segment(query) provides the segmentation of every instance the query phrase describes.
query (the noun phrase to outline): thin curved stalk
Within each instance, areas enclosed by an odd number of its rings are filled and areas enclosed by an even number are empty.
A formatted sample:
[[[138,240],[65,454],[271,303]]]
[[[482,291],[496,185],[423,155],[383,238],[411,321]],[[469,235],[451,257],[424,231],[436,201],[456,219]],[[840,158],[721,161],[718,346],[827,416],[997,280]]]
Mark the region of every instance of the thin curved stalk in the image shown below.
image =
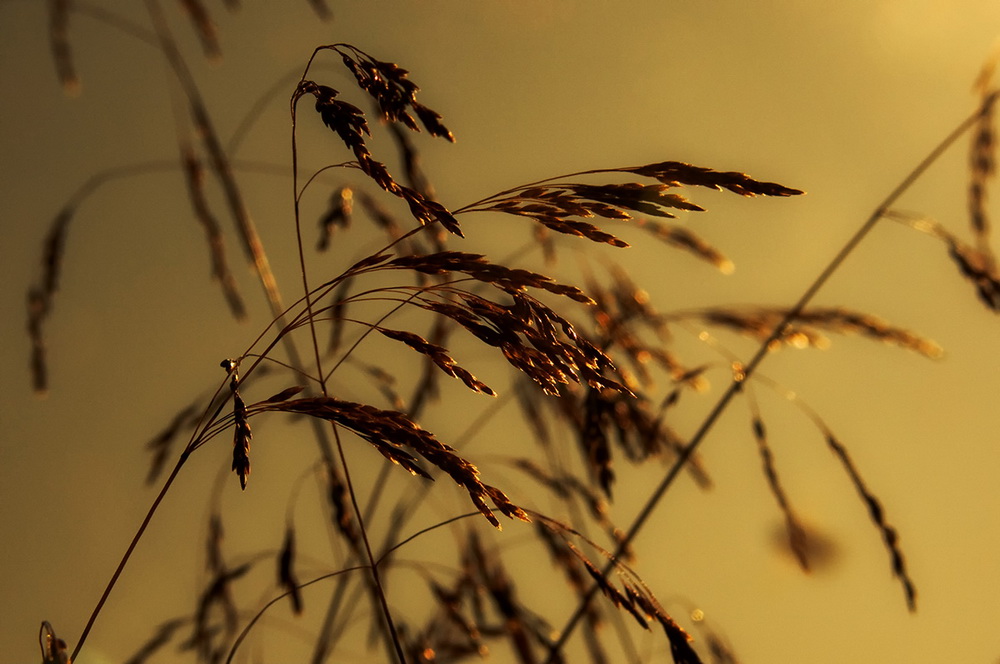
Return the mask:
[[[154,514],[189,456],[189,452],[185,450],[181,455],[173,470],[165,481],[162,487],[132,539],[128,547],[90,616],[70,658],[70,662],[75,661],[100,613],[128,562],[138,543],[152,519]]]
[[[327,388],[315,325],[313,306],[314,300],[308,277],[301,226],[300,197],[298,182],[298,159],[296,114],[297,103],[301,96],[301,83],[305,81],[314,59],[323,47],[315,49],[306,65],[299,83],[290,101],[292,181],[294,221],[300,274],[304,296],[305,315],[308,323],[320,390],[326,396]],[[387,648],[394,652],[399,664],[406,664],[405,656],[395,626],[378,569],[369,540],[363,514],[358,501],[337,425],[331,422],[340,463],[367,558],[369,562],[373,593],[377,599],[386,627]],[[321,657],[327,638],[325,629],[314,653],[314,661]]]

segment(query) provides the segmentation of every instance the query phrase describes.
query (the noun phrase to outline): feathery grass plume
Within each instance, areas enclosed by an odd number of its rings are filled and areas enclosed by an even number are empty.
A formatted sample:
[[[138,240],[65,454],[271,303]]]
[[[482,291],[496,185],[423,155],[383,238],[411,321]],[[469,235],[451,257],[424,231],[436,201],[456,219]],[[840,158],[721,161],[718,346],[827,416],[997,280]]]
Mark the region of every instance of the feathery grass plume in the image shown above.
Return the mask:
[[[878,499],[868,488],[857,469],[846,448],[828,429],[825,433],[828,446],[841,463],[858,493],[867,507],[871,520],[881,533],[885,546],[890,556],[893,573],[902,585],[907,605],[911,612],[916,611],[916,588],[907,571],[904,557],[899,545],[897,532],[886,520],[883,507]]]
[[[969,153],[969,175],[968,206],[972,230],[978,250],[988,258],[991,265],[996,261],[990,243],[990,224],[986,208],[988,182],[995,175],[996,163],[996,145],[995,108],[998,92],[990,87],[997,64],[1000,60],[1000,48],[994,47],[994,52],[983,64],[973,87],[979,101],[980,111],[972,135]]]
[[[42,664],[70,664],[66,642],[57,637],[51,625],[48,621],[42,621],[39,634],[39,640],[42,656]]]
[[[457,364],[444,347],[431,343],[419,335],[407,331],[376,327],[381,334],[389,338],[402,342],[427,357],[438,367],[448,375],[459,379],[468,387],[475,392],[495,396],[497,395],[489,386],[475,378],[471,373]]]
[[[758,181],[742,173],[716,171],[679,162],[662,162],[643,166],[590,170],[551,178],[506,190],[459,209],[454,212],[493,211],[527,217],[555,232],[581,237],[618,247],[628,247],[626,242],[592,224],[578,220],[596,217],[622,221],[633,220],[635,214],[674,218],[674,211],[705,211],[702,207],[669,190],[685,184],[726,190],[743,195],[789,196],[802,194],[802,191],[774,183]],[[652,185],[633,182],[598,185],[557,181],[571,177],[614,173],[637,175],[658,180],[660,184]]]
[[[569,322],[538,301],[524,293],[512,293],[516,304],[512,307],[499,307],[488,301],[478,301],[465,298],[478,315],[501,331],[500,348],[508,362],[535,380],[549,394],[558,395],[560,387],[571,382],[583,383],[593,388],[605,388],[631,394],[631,390],[623,382],[615,378],[617,370],[611,358],[584,336],[577,333]],[[531,348],[519,343],[518,332],[531,344]],[[560,338],[560,331],[572,342],[568,344]]]
[[[239,392],[238,361],[227,359],[221,362],[221,366],[229,372],[230,380],[229,386],[233,399],[234,440],[232,470],[236,472],[240,480],[241,488],[245,490],[251,470],[249,455],[252,434],[248,419],[247,407]]]
[[[211,60],[221,59],[222,54],[218,39],[217,29],[211,18],[207,8],[201,0],[178,0],[190,20],[200,41],[205,56]]]
[[[278,559],[278,572],[279,586],[287,591],[293,612],[297,615],[301,615],[303,608],[303,600],[299,582],[294,573],[293,567],[295,559],[295,542],[294,531],[290,523],[286,529],[284,540]]]
[[[432,358],[425,356],[420,374],[414,385],[408,413],[413,419],[418,419],[426,407],[440,396],[440,371]],[[434,318],[428,337],[430,343],[443,347],[453,329],[445,317],[438,316]]]
[[[587,201],[579,201],[569,193],[565,193],[556,189],[528,186],[505,195],[498,195],[455,212],[492,211],[527,217],[540,224],[547,229],[558,233],[586,238],[594,242],[605,243],[618,247],[625,247],[629,246],[626,242],[592,224],[572,219],[572,217],[588,218],[595,216],[594,207],[605,213],[600,216],[622,219],[628,218],[624,212],[611,216],[617,211],[607,206],[586,205]]]
[[[970,165],[970,178],[968,197],[968,204],[972,229],[979,242],[980,248],[989,246],[988,240],[990,225],[986,209],[988,180],[995,174],[995,139],[993,103],[986,103],[973,136],[969,159]]]
[[[353,211],[353,188],[346,186],[336,188],[330,198],[329,207],[319,220],[320,234],[317,244],[317,250],[322,252],[328,250],[331,237],[335,228],[347,229],[350,225]]]
[[[613,266],[609,269],[612,283],[609,289],[592,275],[587,275],[586,290],[597,304],[590,309],[594,330],[594,344],[613,354],[624,354],[641,385],[645,387],[652,387],[653,381],[647,365],[656,364],[668,372],[677,386],[678,394],[681,388],[702,391],[708,387],[702,375],[706,367],[688,368],[672,353],[665,348],[672,338],[667,323],[670,317],[658,312],[650,305],[648,293],[636,285],[622,269]],[[645,340],[644,330],[653,333],[656,337],[650,341]]]
[[[50,46],[53,56],[58,77],[65,93],[70,96],[76,96],[80,93],[81,85],[74,66],[68,38],[69,15],[71,7],[71,0],[48,0],[49,14],[49,32]]]
[[[556,520],[531,512],[535,522],[551,531],[566,548],[577,559],[605,597],[616,607],[629,613],[643,629],[650,629],[650,622],[655,622],[663,628],[668,639],[675,664],[701,664],[701,660],[691,645],[691,638],[670,616],[641,580],[621,561],[573,528]],[[623,577],[621,591],[614,585],[611,579],[576,546],[569,540],[571,536],[588,544],[613,564],[612,568]]]
[[[623,562],[635,528],[625,537],[611,526],[600,491],[611,495],[613,445],[631,461],[657,456],[678,458],[689,467],[701,435],[688,447],[663,421],[685,388],[696,386],[705,367],[688,368],[664,349],[671,317],[656,313],[624,273],[612,271],[612,286],[583,290],[531,271],[490,263],[483,255],[451,251],[420,251],[423,245],[441,248],[432,229],[404,239],[401,225],[378,209],[375,200],[359,191],[356,198],[391,239],[403,238],[399,245],[359,260],[345,272],[313,290],[303,266],[304,304],[296,322],[285,326],[276,310],[278,338],[288,340],[295,328],[330,319],[333,350],[338,345],[348,303],[386,301],[435,313],[431,332],[384,328],[384,318],[362,324],[421,353],[424,370],[408,413],[388,371],[354,358],[352,346],[339,361],[362,367],[395,411],[326,396],[298,398],[301,386],[290,387],[248,407],[239,392],[238,361],[225,360],[233,406],[234,443],[232,467],[245,490],[250,471],[250,417],[266,411],[313,417],[321,441],[328,422],[351,431],[409,472],[430,478],[421,458],[462,485],[481,514],[499,529],[495,511],[527,521],[532,515],[513,504],[501,490],[480,481],[478,468],[415,423],[442,370],[478,392],[494,392],[453,360],[444,342],[449,333],[460,328],[501,351],[522,387],[533,380],[532,393],[516,389],[529,424],[543,444],[552,445],[541,408],[552,408],[579,433],[592,482],[567,474],[557,462],[550,472],[522,459],[521,467],[574,510],[582,503],[621,550],[613,555],[568,526],[536,515],[540,537],[578,595],[589,601],[588,574],[607,597],[647,629],[654,622],[664,628],[676,663],[699,662],[686,634]],[[501,211],[534,219],[536,233],[562,232],[622,247],[626,243],[585,218],[630,222],[724,270],[732,265],[717,250],[687,230],[651,220],[704,209],[672,190],[687,185],[723,190],[743,196],[794,196],[800,191],[733,172],[720,172],[675,161],[636,167],[589,171],[545,180],[506,191],[455,212]],[[417,87],[398,65],[379,61],[354,47],[341,44],[319,48],[337,52],[360,85],[375,100],[400,150],[407,186],[400,185],[369,150],[370,127],[361,109],[339,99],[337,90],[302,79],[292,101],[312,93],[322,120],[354,154],[359,168],[381,188],[406,202],[417,221],[463,234],[453,213],[433,199],[404,126],[453,141],[439,114],[416,101]],[[484,654],[487,638],[507,637],[521,662],[536,662],[539,647],[554,647],[551,627],[518,600],[513,581],[496,555],[472,535],[463,555],[464,570],[450,587],[426,576],[435,600],[427,626],[405,642],[412,661],[437,661]],[[709,310],[688,316],[765,340],[780,329],[779,344],[822,345],[820,330],[857,333],[933,356],[941,352],[933,343],[874,318],[841,309],[799,311],[786,329],[790,309],[761,308],[755,311]],[[190,642],[204,660],[219,660],[234,631],[237,613],[232,585],[249,571],[250,563],[230,569],[223,556],[221,516],[210,514],[208,540],[209,583],[199,598]],[[263,254],[206,110],[169,35],[158,26],[163,48],[188,93],[191,112],[250,254],[275,308],[279,300]],[[327,494],[336,525],[359,557],[368,543],[359,507],[348,505],[349,481],[326,454]],[[881,505],[862,482],[841,444],[830,434],[827,442],[846,469],[887,545],[912,609],[915,598],[893,528],[886,523]],[[993,309],[1000,309],[1000,290],[990,252],[950,243],[956,261]],[[55,288],[64,221],[46,261],[55,264],[29,296],[31,339],[41,349],[41,324]],[[289,521],[277,559],[279,582],[298,613],[301,609],[301,586],[294,574],[295,553],[294,524]],[[364,273],[390,269],[410,270],[420,283],[350,294],[352,279]],[[771,489],[782,508],[790,531],[798,525],[778,480],[763,423],[755,413],[753,427]],[[350,216],[351,189],[342,187],[321,223],[320,247],[326,248],[335,225],[345,226]],[[588,305],[587,332],[532,295],[538,290]],[[182,411],[155,440],[152,476],[158,474],[177,430],[192,422],[196,411]],[[189,147],[183,161],[196,216],[210,216],[202,188],[200,164]],[[976,205],[984,207],[986,177],[992,170],[993,130],[980,129],[975,167],[982,182]],[[657,363],[676,383],[659,406],[641,395],[653,383]],[[587,644],[594,663],[606,660],[596,636],[602,609],[584,605],[582,612],[591,627]],[[574,178],[599,174],[636,175],[658,183],[588,184]],[[205,412],[215,412],[192,450],[228,425],[218,402]],[[578,537],[614,564],[601,571],[574,543]],[[179,0],[183,5],[212,27],[202,0]],[[314,292],[333,301],[317,312],[309,298]],[[369,547],[370,568],[380,593],[379,569]],[[293,356],[288,366],[306,376],[312,372]],[[559,397],[542,405],[537,389]],[[324,394],[331,371],[319,377]],[[68,0],[49,2],[68,11]],[[334,598],[329,615],[338,617]],[[316,350],[317,374],[323,369]],[[548,661],[562,661],[558,651]],[[988,224],[981,212],[983,235]]]
[[[311,94],[316,100],[315,107],[324,122],[344,143],[353,152],[361,170],[384,190],[404,200],[408,205],[411,215],[423,225],[429,225],[438,222],[448,231],[459,236],[464,236],[456,219],[443,205],[426,197],[414,189],[398,184],[392,177],[384,163],[375,160],[365,141],[365,136],[371,136],[371,132],[363,112],[356,106],[336,98],[340,93],[336,89],[304,79],[299,84],[293,96],[293,105],[304,95]]]
[[[421,89],[408,78],[409,72],[395,63],[380,61],[354,46],[349,44],[337,44],[327,47],[340,55],[344,64],[354,76],[359,86],[369,94],[378,104],[383,120],[391,122],[397,122],[414,131],[420,130],[417,123],[407,111],[408,108],[415,112],[426,130],[432,135],[454,142],[454,137],[450,131],[440,123],[440,115],[416,101],[416,93]]]
[[[336,99],[340,92],[333,88],[310,81],[302,81],[296,91],[294,99],[306,94],[312,94],[316,101],[314,106],[324,122],[345,144],[355,155],[362,170],[384,189],[388,190],[395,184],[383,164],[374,160],[365,142],[364,136],[372,136],[365,114],[355,105]]]
[[[209,249],[212,268],[212,275],[219,283],[232,313],[237,320],[244,320],[246,316],[246,308],[238,291],[235,278],[230,270],[226,256],[224,240],[218,221],[212,213],[204,189],[204,170],[192,147],[186,141],[181,143],[181,161],[190,200],[195,218],[203,227]]]
[[[614,371],[614,365],[608,357],[588,340],[577,334],[570,322],[528,294],[512,289],[534,286],[576,299],[583,297],[575,287],[567,287],[537,279],[530,273],[505,269],[499,271],[477,265],[470,269],[471,275],[492,283],[510,296],[515,302],[507,307],[468,291],[448,290],[455,300],[430,299],[430,295],[444,296],[442,288],[429,287],[422,290],[420,296],[405,301],[415,306],[451,319],[486,344],[498,348],[509,363],[533,379],[550,394],[558,394],[559,386],[572,381],[629,392],[628,388],[606,374]],[[407,265],[423,265],[423,256],[413,260],[395,259]]]
[[[993,312],[1000,312],[1000,277],[992,251],[983,251],[965,243],[939,223],[933,220],[899,210],[886,210],[882,216],[929,235],[941,241],[946,245],[949,256],[964,277],[970,280],[976,288],[977,295],[982,303]]]
[[[795,319],[807,325],[841,334],[856,334],[877,340],[887,344],[909,350],[932,359],[940,358],[943,354],[943,349],[935,342],[909,330],[893,326],[875,316],[840,308],[811,308],[801,312]]]
[[[823,348],[829,345],[828,339],[819,330],[841,334],[856,334],[909,350],[933,359],[940,358],[944,352],[938,344],[909,330],[893,326],[877,317],[840,307],[830,308],[812,308],[798,312],[793,320],[775,341],[775,345],[782,344],[800,348],[809,346]],[[768,338],[790,310],[784,308],[759,307],[743,309],[729,307],[703,309],[682,315],[700,318],[710,324],[732,330],[762,341]]]
[[[693,232],[681,226],[665,224],[656,221],[643,218],[638,218],[635,222],[637,226],[647,231],[654,237],[669,245],[685,251],[711,264],[724,274],[731,274],[735,268],[734,263],[720,251]]]
[[[194,429],[201,420],[203,409],[207,412],[220,412],[229,397],[226,393],[209,391],[200,395],[174,414],[167,424],[152,438],[146,444],[146,449],[152,454],[146,480],[147,484],[151,484],[161,476],[166,462],[170,455],[172,447],[176,441],[180,432],[186,429]],[[273,371],[271,365],[263,364],[255,368],[256,375],[260,378],[267,376]],[[210,401],[208,408],[204,407],[205,401]]]
[[[385,266],[407,269],[427,274],[441,275],[453,272],[463,273],[479,281],[493,285],[502,290],[513,293],[520,293],[529,288],[544,290],[554,294],[564,296],[581,303],[591,305],[595,302],[578,287],[558,283],[551,278],[528,270],[510,268],[500,264],[490,263],[484,255],[457,251],[444,251],[431,254],[403,256],[389,261]]]
[[[759,414],[755,414],[752,420],[753,435],[757,443],[764,471],[770,490],[776,501],[784,517],[789,549],[793,552],[798,563],[802,570],[808,572],[810,568],[808,537],[807,532],[796,515],[781,484],[774,461],[774,455],[768,442],[765,426]]]
[[[949,255],[958,267],[961,273],[973,283],[980,301],[993,312],[1000,312],[1000,276],[991,255],[985,254],[979,250],[953,240],[948,242]]]
[[[553,562],[554,566],[562,572],[567,582],[578,598],[582,598],[586,595],[587,587],[583,564],[578,557],[572,554],[562,541],[552,530],[540,523],[536,523],[535,533],[542,540]],[[595,634],[603,626],[604,620],[599,605],[592,603],[587,604],[585,618],[587,622],[588,631]]]
[[[654,409],[648,399],[605,389],[599,390],[590,388],[585,390],[564,389],[557,400],[555,413],[562,424],[575,433],[589,474],[610,498],[609,487],[604,486],[610,472],[611,442],[615,442],[631,463],[639,463],[659,457],[665,464],[677,458],[687,444],[663,420],[665,408]],[[692,455],[686,466],[691,477],[703,489],[712,487],[712,482],[699,455]]]
[[[637,167],[622,168],[617,170],[653,178],[670,187],[689,185],[710,188],[719,190],[723,189],[747,197],[757,196],[784,197],[804,194],[803,191],[775,183],[756,180],[743,173],[730,171],[722,172],[681,162],[665,161]]]
[[[584,566],[577,557],[571,554],[567,548],[554,533],[539,523],[535,529],[536,536],[543,541],[557,569],[561,569],[574,593],[581,599],[586,596],[587,590],[586,577],[583,572]],[[601,644],[600,634],[604,624],[604,615],[598,604],[588,603],[584,617],[586,628],[584,632],[584,641],[591,661],[595,664],[606,664],[608,659]],[[637,652],[623,653],[631,656],[632,661],[637,659]]]
[[[337,423],[367,441],[389,460],[400,465],[412,474],[431,479],[430,475],[418,465],[414,456],[400,449],[405,446],[448,475],[467,491],[473,503],[491,524],[500,530],[500,523],[486,503],[487,498],[504,515],[524,521],[530,520],[526,513],[510,501],[502,491],[479,481],[479,469],[456,453],[453,448],[442,443],[432,434],[420,427],[404,414],[331,397],[311,397],[264,405],[261,410],[298,413]]]
[[[701,659],[691,646],[692,637],[676,623],[673,619],[648,592],[642,592],[635,586],[626,583],[624,586],[626,593],[647,615],[652,617],[663,629],[670,645],[671,654],[676,664],[701,664]]]

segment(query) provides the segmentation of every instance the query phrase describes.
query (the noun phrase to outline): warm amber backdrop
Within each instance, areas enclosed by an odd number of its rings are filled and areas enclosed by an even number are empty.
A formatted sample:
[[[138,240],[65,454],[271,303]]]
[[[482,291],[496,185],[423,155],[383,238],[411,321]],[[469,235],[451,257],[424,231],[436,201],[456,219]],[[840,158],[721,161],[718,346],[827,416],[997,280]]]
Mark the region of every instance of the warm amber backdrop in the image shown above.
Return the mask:
[[[790,2],[407,1],[390,3],[334,1],[334,22],[317,22],[305,2],[247,3],[237,16],[216,9],[226,57],[218,66],[192,59],[218,124],[231,127],[264,88],[303,63],[315,44],[345,40],[408,68],[459,139],[456,145],[424,143],[426,165],[445,204],[454,207],[506,186],[568,171],[673,159],[748,173],[809,191],[795,200],[749,201],[697,194],[710,212],[686,218],[733,258],[738,270],[727,278],[661,247],[633,249],[638,276],[663,309],[749,302],[790,304],[874,206],[975,105],[970,86],[1000,31],[1000,5],[993,0]],[[153,495],[142,486],[146,460],[142,445],[190,396],[222,378],[217,361],[239,352],[258,330],[230,322],[208,277],[205,253],[179,177],[152,174],[108,185],[84,205],[70,235],[62,286],[51,325],[52,390],[46,401],[30,394],[23,302],[49,221],[84,179],[100,169],[176,155],[166,71],[148,47],[81,16],[72,20],[70,39],[84,86],[80,98],[66,99],[54,81],[43,2],[9,0],[0,4],[0,321],[0,662],[37,662],[37,624],[45,618],[73,642]],[[877,533],[819,436],[797,411],[761,390],[760,397],[787,487],[801,512],[838,543],[840,554],[832,566],[807,579],[775,553],[769,534],[779,518],[764,484],[743,404],[735,406],[703,448],[718,487],[707,495],[681,481],[641,537],[643,575],[672,612],[699,605],[746,662],[988,662],[1000,658],[1000,565],[998,414],[1000,321],[982,308],[936,242],[888,223],[878,229],[821,294],[818,303],[860,308],[938,340],[948,353],[939,363],[859,340],[836,340],[830,351],[782,351],[762,371],[806,398],[846,443],[896,528],[920,593],[918,614],[908,615]],[[165,503],[78,663],[122,662],[158,623],[184,609],[194,588],[208,486],[225,460],[225,445],[201,453]],[[263,456],[246,497],[227,486],[226,504],[251,516],[230,528],[232,546],[251,545],[255,528],[279,545],[284,491],[267,471],[285,457],[257,441]],[[286,290],[295,293],[288,184],[267,176],[240,175]],[[901,204],[964,233],[965,142],[931,171]],[[249,135],[240,155],[288,163],[287,95],[280,96]],[[346,159],[323,131],[305,130],[310,164]],[[624,492],[614,513],[626,522],[657,475],[647,471]],[[711,399],[690,402],[676,429],[689,434]],[[264,308],[231,240],[239,277],[257,313]],[[145,22],[141,2],[95,2]],[[305,443],[288,441],[301,457],[284,470],[294,477],[309,460]],[[273,493],[277,517],[251,519]],[[494,436],[470,447],[482,455],[506,441]],[[340,72],[327,74],[335,88],[351,86]],[[440,421],[444,435],[461,426]]]

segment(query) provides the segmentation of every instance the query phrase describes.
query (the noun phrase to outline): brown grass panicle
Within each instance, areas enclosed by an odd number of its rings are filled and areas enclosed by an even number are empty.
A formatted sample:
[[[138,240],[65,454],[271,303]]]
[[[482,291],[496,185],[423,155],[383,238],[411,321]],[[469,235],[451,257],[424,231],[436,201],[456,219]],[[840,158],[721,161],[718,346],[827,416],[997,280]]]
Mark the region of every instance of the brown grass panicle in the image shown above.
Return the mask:
[[[408,108],[415,113],[429,134],[454,142],[454,136],[440,121],[441,115],[416,101],[416,95],[420,88],[409,79],[409,72],[395,63],[379,61],[355,46],[348,44],[336,44],[327,47],[340,55],[345,66],[351,71],[360,87],[367,92],[377,103],[383,120],[399,123],[414,131],[420,131],[417,123],[407,111]]]
[[[563,390],[556,416],[563,425],[575,434],[586,468],[606,496],[610,499],[615,475],[613,471],[614,455],[613,449],[618,449],[631,464],[640,464],[654,459],[666,464],[676,460],[683,450],[685,442],[664,420],[665,411],[654,404],[646,397],[632,398],[617,391],[587,387],[581,390]],[[687,472],[699,487],[706,489],[712,486],[710,475],[701,458],[696,455],[688,463]]]
[[[900,545],[897,530],[887,522],[882,504],[864,481],[845,447],[833,433],[826,430],[826,441],[828,446],[843,466],[868,511],[871,520],[881,534],[885,548],[889,553],[893,575],[897,578],[902,586],[907,606],[911,612],[915,612],[917,593],[915,585],[909,574]]]
[[[248,419],[247,407],[239,392],[238,361],[227,359],[222,361],[221,366],[226,369],[230,377],[229,385],[233,400],[233,412],[234,436],[232,470],[236,472],[240,480],[241,488],[245,491],[251,469],[249,453],[252,434]]]
[[[971,228],[977,250],[984,256],[986,262],[995,269],[995,257],[990,240],[991,226],[986,208],[988,184],[995,174],[996,166],[996,138],[995,117],[997,94],[992,85],[996,67],[1000,59],[1000,49],[995,48],[993,54],[985,60],[973,87],[978,99],[980,109],[971,139],[969,153],[969,181],[967,201]]]
[[[416,188],[401,185],[396,182],[383,162],[374,159],[365,141],[371,132],[364,114],[357,106],[338,99],[339,91],[329,86],[318,84],[303,77],[292,96],[292,109],[303,95],[310,94],[315,98],[315,106],[324,123],[333,130],[354,154],[359,168],[384,190],[406,201],[412,215],[423,224],[439,223],[449,232],[462,236],[461,228],[451,212],[431,198],[431,191],[416,180],[413,152],[404,141],[396,141],[402,146],[406,171]],[[409,72],[394,63],[379,61],[353,45],[341,43],[318,47],[314,52],[313,58],[322,51],[332,51],[340,55],[342,61],[354,76],[359,86],[377,103],[383,121],[404,126],[413,131],[419,131],[420,127],[409,111],[413,112],[430,135],[454,141],[454,136],[442,123],[439,114],[415,99],[420,88],[408,78]]]
[[[463,273],[481,282],[491,284],[502,290],[510,292],[523,292],[529,288],[541,289],[557,295],[561,295],[584,304],[594,304],[593,300],[578,287],[562,284],[547,276],[527,270],[512,268],[503,265],[492,263],[484,255],[455,251],[444,251],[426,255],[410,255],[394,259],[388,262],[385,266],[408,269],[423,273],[435,275],[443,275],[456,272]]]
[[[317,84],[313,81],[303,80],[293,96],[293,105],[303,95],[310,94],[316,99],[315,106],[323,121],[344,143],[354,153],[359,168],[384,190],[402,199],[408,204],[411,214],[423,224],[438,222],[447,230],[462,237],[462,232],[457,220],[443,206],[411,188],[397,183],[384,163],[375,159],[367,145],[364,137],[372,135],[365,114],[357,106],[338,99],[339,91],[331,87]]]
[[[428,357],[434,364],[448,375],[459,379],[468,387],[474,391],[496,397],[496,392],[486,384],[476,378],[467,370],[459,366],[444,347],[428,341],[419,335],[411,332],[378,327],[378,331],[388,338],[403,342],[418,352]]]
[[[943,356],[943,349],[935,342],[909,330],[891,325],[878,317],[840,307],[826,308],[812,308],[796,312],[793,318],[773,341],[773,349],[785,345],[801,348],[808,347],[826,348],[830,342],[820,331],[842,334],[855,334],[908,350],[933,359]],[[789,308],[777,307],[734,307],[718,308],[714,307],[678,314],[677,318],[697,318],[708,324],[737,332],[760,341],[768,339],[790,312]]]
[[[618,247],[629,246],[626,242],[594,224],[580,220],[597,217],[621,221],[633,220],[638,215],[674,218],[677,211],[700,212],[705,209],[670,190],[686,185],[726,190],[745,196],[798,196],[802,191],[774,183],[759,181],[738,172],[721,172],[680,162],[661,162],[641,166],[589,170],[551,178],[506,190],[456,210],[456,214],[477,211],[501,212],[529,218],[554,232],[581,237]],[[643,184],[638,182],[595,184],[563,181],[569,178],[600,174],[636,175],[657,180],[659,184]],[[696,251],[700,245],[690,236],[687,244]],[[676,233],[676,242],[683,244],[682,233]]]
[[[444,291],[440,288],[422,289],[419,299],[408,300],[415,306],[446,318],[468,331],[479,341],[499,349],[509,364],[528,376],[550,394],[558,394],[559,386],[573,381],[629,392],[628,388],[607,373],[615,371],[613,362],[591,342],[577,333],[571,323],[552,309],[526,293],[515,291],[508,293],[514,304],[502,304],[465,290]],[[442,297],[427,297],[436,294]]]
[[[431,475],[418,464],[416,458],[401,448],[408,448],[449,476],[467,491],[474,505],[493,526],[500,529],[500,523],[487,503],[487,499],[504,515],[524,521],[531,520],[524,511],[512,503],[502,491],[481,481],[476,467],[456,453],[453,448],[440,442],[434,435],[419,426],[402,413],[330,397],[315,397],[288,400],[264,405],[261,410],[298,413],[333,422],[353,432],[368,442],[385,457],[415,475],[431,479]]]
[[[563,545],[575,558],[595,583],[601,592],[614,606],[628,612],[643,629],[650,629],[651,624],[657,624],[663,629],[669,643],[674,664],[701,664],[701,660],[691,645],[692,638],[671,617],[649,589],[633,571],[619,559],[573,528],[559,521],[539,515],[532,514],[538,524],[548,529],[561,540]],[[587,557],[579,547],[570,540],[577,539],[593,549],[611,564],[610,568],[622,579],[620,590],[606,572]]]
[[[1000,274],[992,251],[972,245],[962,240],[954,233],[938,222],[924,216],[901,210],[890,209],[883,213],[884,217],[926,234],[944,243],[949,257],[958,269],[961,275],[971,282],[981,303],[993,312],[1000,312]]]

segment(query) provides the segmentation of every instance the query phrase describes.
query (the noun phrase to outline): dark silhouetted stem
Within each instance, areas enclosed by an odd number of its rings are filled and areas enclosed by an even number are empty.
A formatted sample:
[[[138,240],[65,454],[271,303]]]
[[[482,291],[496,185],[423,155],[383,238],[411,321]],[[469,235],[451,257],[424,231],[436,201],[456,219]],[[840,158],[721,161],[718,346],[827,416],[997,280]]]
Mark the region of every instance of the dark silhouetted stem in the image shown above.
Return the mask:
[[[91,614],[70,658],[71,662],[75,662],[96,620],[128,562],[138,543],[152,519],[154,514],[189,456],[189,452],[185,450],[181,455],[172,471],[164,483],[159,493],[151,505],[145,517],[137,530],[98,602]]]

